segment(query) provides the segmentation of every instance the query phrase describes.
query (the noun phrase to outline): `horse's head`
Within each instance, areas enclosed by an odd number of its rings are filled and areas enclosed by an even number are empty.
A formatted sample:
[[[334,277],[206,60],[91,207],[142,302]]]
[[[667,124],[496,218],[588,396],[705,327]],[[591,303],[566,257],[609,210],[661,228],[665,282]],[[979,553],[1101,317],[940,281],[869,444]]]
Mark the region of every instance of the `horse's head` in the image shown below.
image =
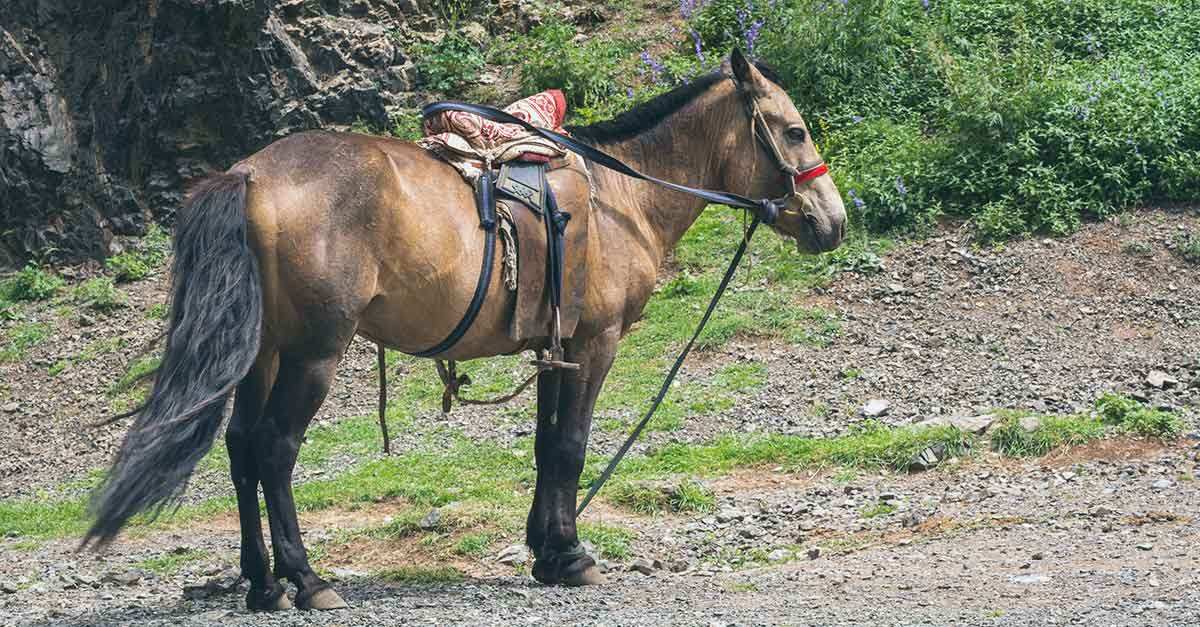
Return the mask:
[[[804,120],[785,90],[744,57],[740,51],[734,50],[725,70],[735,83],[743,114],[734,118],[742,129],[735,129],[735,164],[727,169],[728,189],[749,189],[746,195],[757,198],[768,197],[782,199],[779,215],[772,228],[783,234],[794,238],[800,250],[814,253],[832,250],[838,247],[845,233],[846,215],[842,199],[813,142]]]

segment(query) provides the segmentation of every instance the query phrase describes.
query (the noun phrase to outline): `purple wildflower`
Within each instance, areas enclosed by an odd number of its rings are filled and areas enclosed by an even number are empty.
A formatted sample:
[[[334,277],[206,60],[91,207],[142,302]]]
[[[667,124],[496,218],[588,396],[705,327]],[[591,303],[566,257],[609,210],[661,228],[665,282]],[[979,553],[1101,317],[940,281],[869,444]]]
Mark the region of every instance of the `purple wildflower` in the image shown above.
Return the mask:
[[[760,19],[755,21],[750,25],[749,29],[745,31],[745,35],[746,51],[748,55],[753,55],[755,44],[757,39],[764,24],[764,20]]]
[[[702,67],[705,64],[705,60],[703,52],[702,40],[698,32],[694,29],[690,30],[690,34],[693,39],[695,54]]]
[[[927,12],[929,12],[931,7],[931,3],[930,0],[921,0],[921,5],[923,9]]]
[[[908,191],[901,177],[897,175],[895,183],[895,188],[901,196],[907,195]]]
[[[633,101],[635,97],[635,93],[632,87],[627,87],[626,90],[626,94],[628,99]]]
[[[657,83],[661,83],[664,73],[666,69],[660,62],[653,58],[647,50],[643,50],[640,55],[640,58],[643,64],[651,70],[653,80]]]
[[[855,190],[851,189],[848,194],[854,205],[856,209],[861,209],[865,206],[865,202],[856,194]]]
[[[854,115],[851,119],[854,124],[857,124],[863,122],[865,118],[862,116],[858,115]]]

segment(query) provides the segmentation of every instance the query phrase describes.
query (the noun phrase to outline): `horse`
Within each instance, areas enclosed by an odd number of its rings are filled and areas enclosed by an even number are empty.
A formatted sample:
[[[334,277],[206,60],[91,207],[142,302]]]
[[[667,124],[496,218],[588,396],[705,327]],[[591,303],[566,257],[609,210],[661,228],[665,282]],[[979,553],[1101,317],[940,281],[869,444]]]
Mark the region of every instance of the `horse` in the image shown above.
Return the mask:
[[[250,586],[245,602],[249,610],[337,609],[347,604],[309,565],[292,494],[292,472],[305,431],[329,391],[339,360],[356,334],[396,350],[415,353],[445,337],[472,297],[483,252],[472,187],[449,164],[409,141],[351,133],[307,131],[286,137],[193,187],[176,219],[169,323],[163,357],[145,405],[140,408],[91,504],[93,521],[81,545],[107,546],[134,514],[160,511],[177,501],[195,467],[214,442],[231,396],[233,408],[225,436],[240,520],[240,567]],[[566,210],[591,212],[586,248],[569,254],[586,255],[582,313],[563,350],[579,370],[551,369],[537,376],[536,487],[527,520],[526,541],[535,558],[531,574],[543,584],[571,586],[603,583],[604,577],[577,540],[576,504],[594,407],[622,337],[640,316],[668,254],[705,208],[705,201],[595,167],[590,180],[567,171],[549,174],[558,197],[584,198],[582,205],[561,202]],[[846,215],[840,193],[823,168],[816,177],[794,178],[795,164],[823,163],[800,113],[770,68],[735,51],[718,69],[641,104],[608,121],[568,129],[574,137],[606,151],[645,173],[687,185],[730,190],[752,197],[786,197],[771,227],[805,253],[836,249],[844,236]],[[473,360],[545,346],[515,344],[506,331],[515,300],[508,294],[487,299],[467,333],[438,359]],[[258,492],[261,483],[271,534],[273,569],[263,540]],[[285,592],[284,579],[297,586],[294,603]]]

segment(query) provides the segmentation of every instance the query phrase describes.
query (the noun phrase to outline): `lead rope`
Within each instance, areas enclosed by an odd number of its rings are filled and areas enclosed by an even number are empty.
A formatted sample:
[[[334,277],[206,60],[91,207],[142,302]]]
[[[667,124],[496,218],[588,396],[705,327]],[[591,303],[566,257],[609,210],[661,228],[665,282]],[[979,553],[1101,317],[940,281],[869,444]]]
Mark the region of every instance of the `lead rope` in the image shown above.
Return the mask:
[[[735,274],[753,235],[761,221],[759,217],[755,215],[724,275],[720,284],[691,338],[676,359],[656,396],[646,413],[601,474],[592,484],[587,494],[578,507],[576,516],[580,516],[589,503],[611,476],[619,463],[645,428],[664,399],[679,370],[708,322],[718,303]]]

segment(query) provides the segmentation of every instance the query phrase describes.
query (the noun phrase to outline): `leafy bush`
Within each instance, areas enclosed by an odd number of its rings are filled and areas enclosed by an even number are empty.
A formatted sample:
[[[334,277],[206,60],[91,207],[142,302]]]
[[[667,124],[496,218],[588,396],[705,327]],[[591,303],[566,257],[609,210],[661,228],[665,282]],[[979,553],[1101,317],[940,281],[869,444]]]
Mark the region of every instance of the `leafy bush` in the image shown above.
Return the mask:
[[[1175,414],[1147,407],[1135,399],[1112,393],[1108,393],[1101,396],[1095,403],[1096,410],[1106,423],[1117,425],[1134,434],[1166,438],[1179,435],[1183,428],[1183,423]]]
[[[923,230],[943,213],[971,217],[982,239],[999,239],[1035,232],[1063,234],[1078,228],[1082,220],[1106,216],[1133,205],[1160,200],[1191,200],[1200,195],[1200,67],[1200,14],[1189,2],[1140,0],[1029,0],[902,2],[891,0],[822,1],[818,0],[716,0],[685,2],[689,29],[702,39],[705,58],[717,59],[735,45],[754,49],[780,72],[831,164],[856,219],[875,229]],[[680,49],[691,49],[692,41],[681,38]]]
[[[0,284],[0,301],[37,301],[49,299],[57,294],[66,283],[61,278],[46,270],[34,265],[30,264],[12,277]]]
[[[563,90],[574,113],[586,122],[616,112],[625,106],[628,96],[619,88],[618,74],[623,58],[633,50],[630,44],[594,36],[581,44],[574,43],[574,39],[578,33],[576,27],[561,21],[549,20],[532,29],[527,36],[518,38],[497,53],[500,60],[519,65],[521,69],[521,87],[524,92],[532,93],[552,88]]]
[[[1172,248],[1176,254],[1186,261],[1192,263],[1200,263],[1200,234],[1189,232],[1178,232],[1172,239]]]
[[[477,78],[485,63],[485,57],[481,49],[465,35],[457,32],[450,32],[438,43],[418,45],[416,51],[416,56],[419,61],[418,67],[425,86],[432,90],[443,92],[449,92],[460,89]]]
[[[107,313],[125,306],[125,296],[115,287],[114,279],[107,277],[96,277],[83,282],[74,288],[72,292],[72,297],[74,301],[102,313]]]

